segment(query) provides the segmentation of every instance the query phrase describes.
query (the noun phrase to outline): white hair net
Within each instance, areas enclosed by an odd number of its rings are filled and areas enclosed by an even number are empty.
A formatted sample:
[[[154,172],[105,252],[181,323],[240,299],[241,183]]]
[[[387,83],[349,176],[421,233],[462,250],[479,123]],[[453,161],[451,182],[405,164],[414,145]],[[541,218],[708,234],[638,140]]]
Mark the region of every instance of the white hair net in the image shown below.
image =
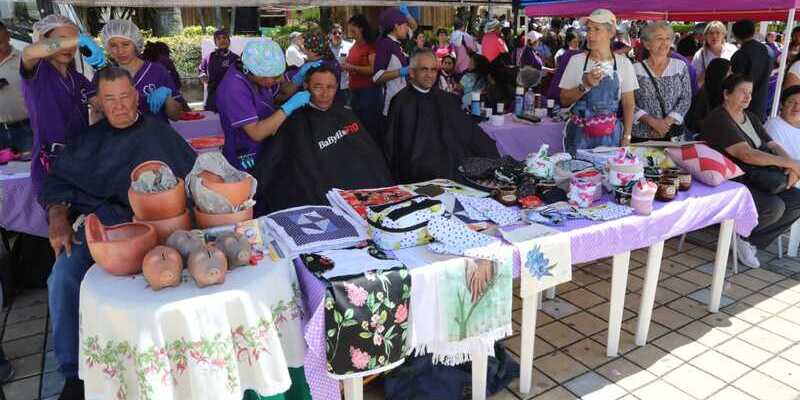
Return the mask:
[[[261,40],[254,40],[247,43],[242,54],[242,63],[247,71],[259,77],[277,77],[285,72],[286,63],[283,51],[277,43],[270,39],[263,39]]]
[[[38,41],[54,29],[65,26],[73,27],[77,31],[79,31],[77,24],[67,17],[62,15],[52,14],[36,22],[33,26],[34,33],[33,38],[34,41]]]
[[[113,38],[123,38],[132,41],[138,52],[143,51],[144,45],[144,39],[138,27],[132,22],[128,20],[110,20],[102,29],[101,34],[104,46],[108,49],[108,42]]]

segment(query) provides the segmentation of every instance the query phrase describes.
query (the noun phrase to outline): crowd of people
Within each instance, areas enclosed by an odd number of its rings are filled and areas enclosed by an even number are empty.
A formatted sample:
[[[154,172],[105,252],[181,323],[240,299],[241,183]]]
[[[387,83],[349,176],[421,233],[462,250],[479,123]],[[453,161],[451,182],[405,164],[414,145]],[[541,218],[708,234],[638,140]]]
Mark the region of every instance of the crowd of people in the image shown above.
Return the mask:
[[[499,157],[495,144],[465,111],[474,92],[490,107],[500,104],[512,111],[518,73],[524,69],[539,69],[545,78],[537,89],[571,111],[563,133],[566,152],[652,140],[701,139],[740,165],[746,174],[740,180],[750,189],[759,213],[759,224],[750,238],[738,240],[737,252],[744,265],[759,267],[756,248],[763,249],[800,217],[800,191],[794,188],[800,176],[800,76],[800,30],[796,29],[785,47],[770,33],[764,43],[757,40],[753,21],[736,21],[731,31],[737,45],[729,41],[726,25],[715,20],[681,36],[666,22],[620,24],[612,12],[599,8],[580,21],[553,20],[548,27],[534,25],[514,40],[507,20],[490,18],[475,36],[460,22],[438,29],[431,44],[406,7],[384,9],[375,28],[363,15],[354,15],[344,25],[334,24],[328,33],[320,30],[292,33],[286,50],[270,39],[248,41],[241,55],[230,50],[231,36],[222,29],[212,35],[216,48],[197,69],[207,86],[205,109],[218,112],[225,135],[224,156],[231,165],[252,174],[258,181],[256,216],[293,206],[323,203],[330,188],[371,188],[443,178],[461,180],[457,167],[465,157]],[[160,159],[181,176],[189,172],[196,155],[167,122],[189,110],[165,45],[146,42],[132,21],[108,20],[96,41],[65,16],[50,15],[35,24],[35,41],[20,52],[9,47],[7,30],[0,24],[0,139],[2,146],[33,149],[31,179],[49,219],[49,238],[58,258],[48,283],[56,355],[66,382],[61,399],[82,398],[82,384],[78,377],[78,292],[82,278],[92,263],[77,218],[95,212],[105,225],[128,221],[133,216],[128,201],[129,171],[140,162]],[[785,50],[792,56],[783,92],[775,95],[776,58]],[[74,68],[77,48],[96,72],[91,82]],[[770,96],[780,96],[781,116],[767,120]],[[762,184],[769,169],[784,177],[778,188]]]

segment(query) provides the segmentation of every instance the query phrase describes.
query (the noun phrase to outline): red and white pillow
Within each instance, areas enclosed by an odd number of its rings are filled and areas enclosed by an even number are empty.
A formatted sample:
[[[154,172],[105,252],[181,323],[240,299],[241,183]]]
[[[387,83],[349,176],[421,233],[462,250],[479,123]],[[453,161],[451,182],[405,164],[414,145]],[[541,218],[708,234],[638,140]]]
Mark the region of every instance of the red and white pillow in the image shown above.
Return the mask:
[[[670,157],[677,165],[686,170],[696,179],[705,184],[711,186],[717,186],[726,181],[743,175],[744,173],[736,164],[722,154],[704,144],[694,144],[676,148],[668,148],[666,150]]]

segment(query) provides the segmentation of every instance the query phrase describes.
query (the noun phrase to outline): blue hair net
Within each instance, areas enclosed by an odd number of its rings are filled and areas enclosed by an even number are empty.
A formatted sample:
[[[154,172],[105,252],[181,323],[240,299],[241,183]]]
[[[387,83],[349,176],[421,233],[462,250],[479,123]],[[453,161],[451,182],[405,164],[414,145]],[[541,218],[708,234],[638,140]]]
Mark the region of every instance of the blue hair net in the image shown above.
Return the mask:
[[[242,54],[242,62],[246,71],[260,77],[276,77],[282,75],[285,70],[286,63],[283,51],[277,43],[270,39],[262,39],[248,42],[245,47]]]

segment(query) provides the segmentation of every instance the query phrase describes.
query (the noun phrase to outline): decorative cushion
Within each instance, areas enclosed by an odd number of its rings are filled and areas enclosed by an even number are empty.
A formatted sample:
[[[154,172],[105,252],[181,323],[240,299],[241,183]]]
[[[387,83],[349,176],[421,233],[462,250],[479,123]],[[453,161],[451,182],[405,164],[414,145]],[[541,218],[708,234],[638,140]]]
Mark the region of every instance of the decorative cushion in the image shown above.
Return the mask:
[[[722,154],[704,144],[694,144],[676,148],[668,148],[667,151],[670,157],[677,165],[691,173],[694,178],[707,185],[712,186],[717,186],[727,180],[741,176],[745,173],[733,162]]]

